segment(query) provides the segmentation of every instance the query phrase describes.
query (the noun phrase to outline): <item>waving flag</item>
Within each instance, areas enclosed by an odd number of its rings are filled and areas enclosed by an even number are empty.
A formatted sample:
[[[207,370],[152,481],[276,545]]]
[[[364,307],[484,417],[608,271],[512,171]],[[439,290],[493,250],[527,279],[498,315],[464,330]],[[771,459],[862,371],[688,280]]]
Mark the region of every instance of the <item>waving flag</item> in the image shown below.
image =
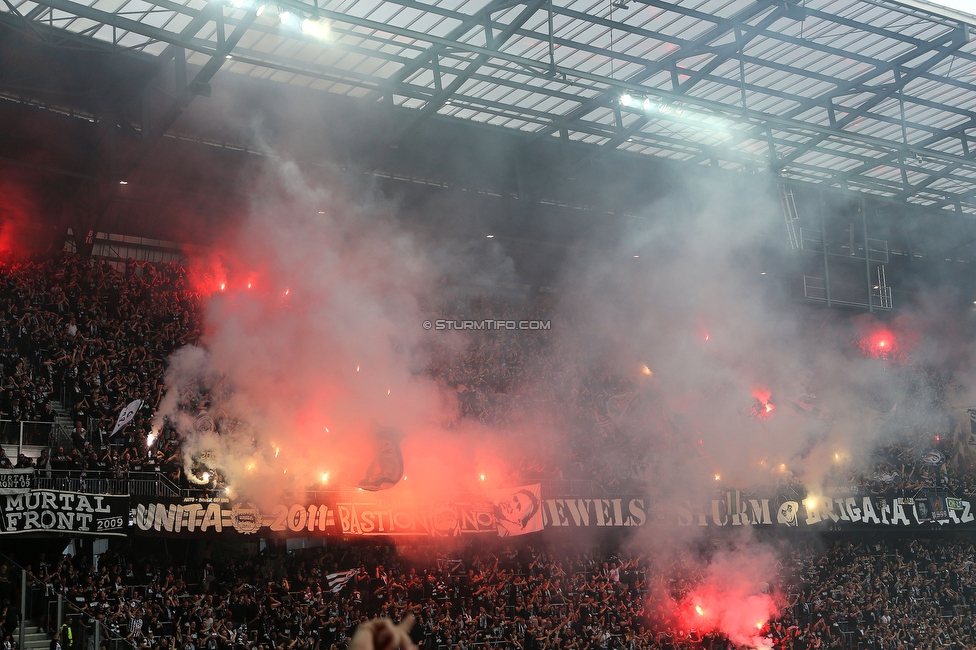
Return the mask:
[[[358,574],[358,569],[350,569],[350,570],[327,574],[326,577],[327,583],[329,588],[332,593],[338,593],[346,583]]]
[[[111,435],[115,435],[118,431],[131,422],[137,412],[143,403],[141,399],[136,399],[123,408],[118,417],[115,426],[112,431]]]

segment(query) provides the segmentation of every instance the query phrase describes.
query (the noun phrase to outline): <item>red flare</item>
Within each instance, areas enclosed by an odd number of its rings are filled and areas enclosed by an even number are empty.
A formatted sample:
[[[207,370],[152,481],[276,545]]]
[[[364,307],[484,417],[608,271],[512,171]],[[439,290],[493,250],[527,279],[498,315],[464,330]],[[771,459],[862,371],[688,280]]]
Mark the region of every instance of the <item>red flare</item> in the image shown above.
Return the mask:
[[[752,408],[751,415],[760,419],[765,419],[771,417],[773,411],[776,407],[771,401],[771,392],[765,388],[757,388],[751,393],[756,401]]]
[[[875,324],[871,327],[865,328],[868,331],[862,331],[858,345],[863,355],[875,358],[889,359],[900,353],[899,344],[899,339],[891,329]]]

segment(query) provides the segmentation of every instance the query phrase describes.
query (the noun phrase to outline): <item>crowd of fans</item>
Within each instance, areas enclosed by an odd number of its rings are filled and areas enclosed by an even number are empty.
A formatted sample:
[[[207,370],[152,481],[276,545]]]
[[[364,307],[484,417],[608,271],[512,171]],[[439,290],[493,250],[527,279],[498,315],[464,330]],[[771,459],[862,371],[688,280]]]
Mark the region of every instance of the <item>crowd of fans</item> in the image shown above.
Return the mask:
[[[0,273],[0,364],[3,378],[0,417],[17,425],[20,421],[54,422],[57,415],[55,400],[67,410],[74,425],[70,443],[55,447],[38,459],[19,458],[18,466],[36,465],[48,469],[98,470],[122,474],[159,467],[178,479],[181,471],[178,433],[170,432],[147,453],[148,422],[162,394],[163,371],[168,354],[198,337],[197,310],[200,302],[186,284],[184,268],[176,264],[128,262],[122,272],[107,263],[93,262],[66,252],[41,262],[24,261],[5,265]],[[122,407],[139,398],[143,403],[132,424],[112,437],[113,424]],[[8,425],[4,434],[4,443],[17,442],[17,429]],[[27,443],[46,444],[47,435]]]
[[[697,455],[699,437],[691,417],[662,404],[648,387],[650,369],[637,363],[624,372],[586,354],[587,346],[555,337],[548,331],[474,331],[463,347],[430,345],[427,372],[457,393],[461,415],[501,428],[542,425],[563,432],[566,441],[548,458],[538,453],[520,469],[523,479],[590,479],[611,492],[643,491],[649,487],[644,471],[655,459]],[[952,413],[946,400],[953,387],[951,375],[901,357],[886,363],[897,387],[897,404],[883,394],[865,396],[865,428],[885,442],[872,450],[870,460],[834,467],[826,483],[860,486],[866,493],[911,496],[926,488],[947,488],[959,496],[976,491],[976,455],[966,445],[970,428],[968,414]],[[459,297],[437,307],[445,319],[533,319],[551,321],[556,313],[556,301],[551,294],[541,294],[531,302],[515,298],[472,299]],[[796,379],[796,394],[771,396],[781,411],[794,418],[794,428],[807,431],[810,439],[824,439],[836,420],[818,398],[814,377],[805,374]],[[772,469],[761,481],[804,491],[799,477]],[[757,421],[769,416],[765,403],[757,399],[753,405],[743,405],[742,415]],[[857,340],[847,344],[857,350]]]
[[[429,547],[401,556],[389,548],[361,547],[283,555],[203,559],[199,567],[126,549],[108,551],[94,565],[82,556],[27,560],[34,584],[32,616],[45,616],[44,601],[59,593],[80,609],[70,638],[60,637],[65,650],[87,650],[94,624],[125,647],[195,650],[328,650],[344,648],[357,624],[372,616],[416,617],[414,637],[423,647],[456,650],[496,647],[508,650],[729,647],[726,637],[684,627],[673,615],[674,606],[701,579],[709,549],[700,549],[665,568],[655,556],[540,549],[524,545],[439,558]],[[177,429],[165,425],[150,446],[149,420],[162,396],[166,357],[179,347],[198,340],[200,300],[179,265],[129,262],[123,269],[64,253],[48,261],[15,263],[0,268],[0,416],[5,444],[22,423],[51,422],[62,407],[74,424],[67,438],[34,457],[8,458],[0,448],[0,467],[38,467],[38,471],[67,470],[125,477],[129,472],[158,471],[187,486]],[[666,417],[641,388],[641,376],[621,376],[556,345],[548,331],[481,332],[459,348],[429,347],[426,373],[457,394],[458,416],[502,428],[535,419],[567,436],[560,454],[523,461],[522,479],[588,479],[614,492],[646,489],[644,472],[655,445],[686,445],[680,417]],[[762,633],[773,648],[850,647],[877,649],[972,647],[970,609],[976,593],[976,550],[965,540],[865,544],[847,539],[826,546],[795,545],[782,554],[779,575],[769,590],[784,606]],[[929,487],[970,494],[976,486],[976,470],[959,460],[958,422],[944,404],[949,379],[933,370],[906,363],[894,367],[911,389],[897,408],[881,406],[887,443],[875,451],[871,470],[837,470],[833,478],[872,493],[911,494]],[[544,294],[528,304],[519,299],[463,299],[436,307],[444,318],[551,319],[556,308],[553,297]],[[797,412],[815,425],[830,421],[811,390],[796,399]],[[143,404],[129,425],[114,433],[115,419],[124,406],[139,398]],[[17,622],[10,605],[0,616],[0,640],[9,641]],[[187,407],[201,412],[207,405],[188,394]],[[3,596],[12,593],[5,575],[0,575]]]
[[[0,458],[0,467],[31,466],[126,476],[131,472],[159,470],[179,484],[190,485],[180,451],[181,433],[173,426],[162,426],[153,445],[149,444],[150,419],[162,396],[165,364],[170,352],[199,338],[202,296],[195,291],[186,270],[177,264],[128,262],[122,269],[65,252],[50,260],[6,264],[0,270],[0,416],[4,443],[16,442],[21,422],[52,422],[60,402],[74,424],[69,438],[38,457]],[[551,330],[474,332],[461,347],[438,348],[436,338],[429,342],[425,372],[457,395],[458,418],[472,418],[502,430],[527,423],[563,432],[566,441],[548,456],[536,450],[520,467],[521,479],[586,479],[616,493],[646,490],[645,470],[657,456],[694,453],[694,433],[680,415],[653,401],[636,367],[627,375],[583,356],[585,347],[564,341],[558,346]],[[876,450],[871,470],[836,474],[834,481],[859,485],[871,493],[913,494],[924,488],[946,488],[959,495],[976,490],[976,473],[971,454],[963,454],[944,398],[952,383],[948,375],[903,361],[893,365],[904,386],[899,404],[879,404],[878,416],[884,420],[886,445]],[[428,307],[442,318],[534,319],[551,322],[558,308],[552,294],[541,293],[534,299],[460,296]],[[799,396],[781,399],[814,429],[831,421],[808,385]],[[124,406],[139,398],[143,404],[130,424],[113,435],[115,419]],[[208,404],[188,394],[187,403],[195,418]],[[802,490],[790,473],[768,477]],[[219,481],[219,468],[210,468],[210,482]],[[48,430],[33,428],[45,439]]]
[[[765,621],[750,644],[734,645],[721,629],[698,628],[679,612],[689,610],[714,553],[727,542],[711,540],[691,549],[643,554],[527,544],[453,552],[431,546],[399,553],[388,547],[368,546],[215,557],[203,550],[198,564],[187,566],[173,558],[141,554],[130,548],[107,551],[93,564],[85,554],[25,562],[33,584],[30,616],[43,620],[47,602],[60,593],[71,603],[72,650],[93,649],[96,620],[103,645],[113,650],[167,648],[190,650],[345,649],[357,625],[373,617],[387,617],[397,622],[414,615],[413,639],[422,648],[532,650],[554,648],[605,650],[735,648],[761,644],[777,650],[816,648],[855,648],[869,650],[972,648],[974,643],[972,609],[976,595],[976,550],[970,540],[932,540],[803,542],[785,545],[762,590],[778,605],[778,614]],[[3,618],[8,636],[17,618]]]

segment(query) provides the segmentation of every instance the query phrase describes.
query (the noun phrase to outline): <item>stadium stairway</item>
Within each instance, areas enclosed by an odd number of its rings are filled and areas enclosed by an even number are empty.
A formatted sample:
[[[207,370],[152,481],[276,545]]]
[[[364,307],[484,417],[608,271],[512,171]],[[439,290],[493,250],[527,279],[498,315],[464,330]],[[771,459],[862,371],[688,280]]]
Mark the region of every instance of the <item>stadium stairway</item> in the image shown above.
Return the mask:
[[[53,635],[44,631],[43,628],[32,621],[25,622],[24,648],[21,650],[49,650],[50,646],[50,642]],[[15,631],[14,639],[18,639],[19,631]]]

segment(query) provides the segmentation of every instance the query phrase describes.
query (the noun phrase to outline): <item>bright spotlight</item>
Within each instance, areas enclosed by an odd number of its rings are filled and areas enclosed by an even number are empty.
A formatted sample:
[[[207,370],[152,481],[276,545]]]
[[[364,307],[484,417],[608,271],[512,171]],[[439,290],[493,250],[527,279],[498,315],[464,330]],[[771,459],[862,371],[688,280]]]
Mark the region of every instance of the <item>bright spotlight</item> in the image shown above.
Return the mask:
[[[279,12],[279,20],[281,24],[286,24],[290,22],[292,18],[292,14],[286,10]]]
[[[626,93],[620,97],[620,101],[623,106],[628,107],[631,105],[633,99],[631,95]]]
[[[316,38],[324,39],[329,37],[330,33],[330,28],[328,22],[324,20],[314,20],[306,18],[301,23],[301,28],[302,32]],[[324,214],[324,212],[320,212],[320,214]]]
[[[232,0],[232,3],[235,8],[240,9],[244,6],[244,4],[243,0]]]
[[[255,13],[256,17],[260,17],[264,12],[266,8],[266,5],[262,4],[257,7],[257,8]]]
[[[649,98],[645,98],[643,102],[642,106],[644,110],[649,110],[651,107],[651,101]]]

